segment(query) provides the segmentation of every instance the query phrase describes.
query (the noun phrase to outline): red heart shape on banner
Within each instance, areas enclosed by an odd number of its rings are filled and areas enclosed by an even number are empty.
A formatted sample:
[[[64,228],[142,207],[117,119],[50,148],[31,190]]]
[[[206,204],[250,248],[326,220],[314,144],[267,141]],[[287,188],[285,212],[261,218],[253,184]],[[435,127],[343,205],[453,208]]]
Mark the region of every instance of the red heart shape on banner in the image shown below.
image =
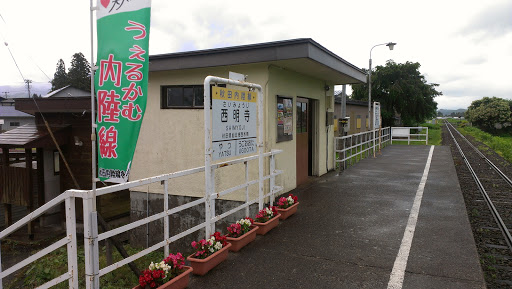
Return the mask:
[[[110,2],[110,0],[101,0],[101,3],[103,7],[107,8]]]

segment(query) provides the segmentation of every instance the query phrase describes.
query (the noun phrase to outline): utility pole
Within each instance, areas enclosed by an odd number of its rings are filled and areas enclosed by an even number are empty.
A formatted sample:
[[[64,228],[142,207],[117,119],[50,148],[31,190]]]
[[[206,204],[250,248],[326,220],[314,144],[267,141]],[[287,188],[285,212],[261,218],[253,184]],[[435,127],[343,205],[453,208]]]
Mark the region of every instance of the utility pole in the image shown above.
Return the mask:
[[[28,93],[28,97],[31,98],[30,89],[30,83],[32,83],[32,81],[33,80],[27,79],[24,81],[27,85]]]
[[[2,92],[5,96],[6,100],[8,98],[8,94],[11,92]]]

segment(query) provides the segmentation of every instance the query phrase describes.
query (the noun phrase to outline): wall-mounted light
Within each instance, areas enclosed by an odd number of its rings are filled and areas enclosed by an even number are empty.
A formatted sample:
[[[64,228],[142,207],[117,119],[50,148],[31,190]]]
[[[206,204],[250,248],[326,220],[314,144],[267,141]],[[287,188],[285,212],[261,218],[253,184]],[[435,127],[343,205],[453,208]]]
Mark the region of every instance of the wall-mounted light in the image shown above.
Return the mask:
[[[330,90],[330,86],[329,85],[325,85],[324,88],[325,91],[329,91]]]
[[[74,136],[74,144],[77,146],[82,146],[83,144],[83,142],[76,136]]]

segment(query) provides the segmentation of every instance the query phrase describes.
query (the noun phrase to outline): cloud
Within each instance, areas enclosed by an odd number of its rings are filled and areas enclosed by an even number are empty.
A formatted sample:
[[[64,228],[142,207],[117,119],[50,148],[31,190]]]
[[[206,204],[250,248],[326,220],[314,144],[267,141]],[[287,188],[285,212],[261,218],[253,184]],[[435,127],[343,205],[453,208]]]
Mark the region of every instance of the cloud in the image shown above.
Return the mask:
[[[482,56],[476,56],[469,58],[464,61],[464,64],[469,65],[477,65],[484,64],[487,60],[487,58]]]
[[[481,41],[490,38],[498,38],[508,33],[512,32],[512,16],[511,18],[512,5],[512,1],[505,1],[505,2],[490,6],[479,13],[471,19],[470,19],[468,24],[460,32],[461,34],[466,36],[473,35],[476,41]]]

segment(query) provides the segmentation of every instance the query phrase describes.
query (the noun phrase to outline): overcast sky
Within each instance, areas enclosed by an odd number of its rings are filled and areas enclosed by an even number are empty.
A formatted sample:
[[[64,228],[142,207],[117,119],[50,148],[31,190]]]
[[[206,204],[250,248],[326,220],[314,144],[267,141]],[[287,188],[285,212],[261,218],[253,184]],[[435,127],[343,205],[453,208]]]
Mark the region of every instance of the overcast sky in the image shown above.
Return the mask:
[[[467,1],[451,0],[412,1],[408,0],[329,1],[317,0],[301,6],[298,1],[223,1],[181,1],[153,0],[150,42],[150,55],[299,38],[311,38],[334,53],[358,67],[367,68],[371,46],[392,41],[398,44],[392,52],[385,46],[373,48],[372,57],[373,66],[384,65],[389,58],[399,63],[409,61],[421,63],[420,71],[430,83],[438,83],[443,96],[437,97],[438,107],[448,109],[467,108],[473,100],[488,96],[512,99],[512,74],[509,69],[512,62],[512,0]],[[62,58],[68,70],[72,55],[80,51],[91,61],[89,0],[25,0],[21,1],[0,1],[0,38],[9,45],[0,47],[0,85],[24,82],[7,48],[11,51],[24,77],[35,82],[47,82],[53,77],[58,60]]]

